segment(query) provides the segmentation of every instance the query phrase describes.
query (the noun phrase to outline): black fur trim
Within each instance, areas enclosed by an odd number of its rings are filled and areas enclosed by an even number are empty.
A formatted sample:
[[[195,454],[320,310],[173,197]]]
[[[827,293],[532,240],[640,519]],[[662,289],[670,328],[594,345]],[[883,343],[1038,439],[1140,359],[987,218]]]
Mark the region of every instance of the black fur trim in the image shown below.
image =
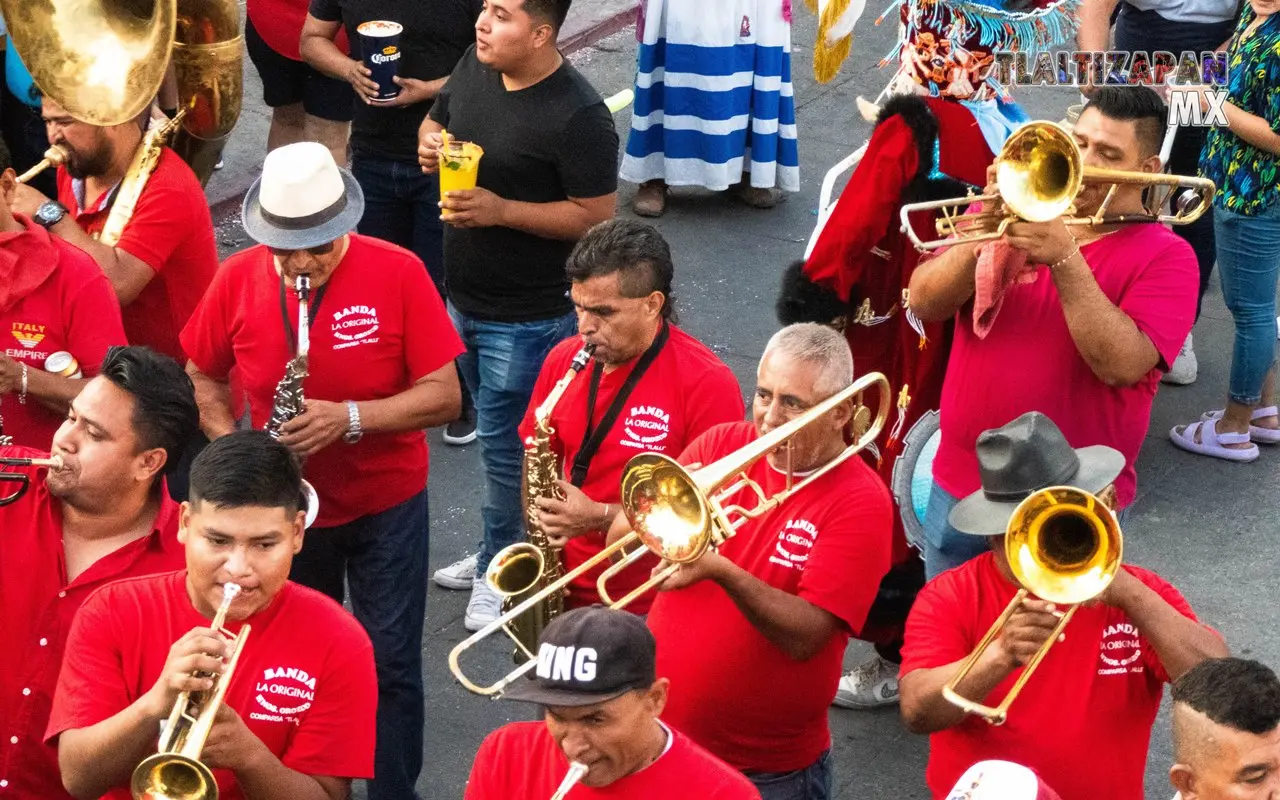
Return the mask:
[[[951,198],[966,194],[968,187],[964,182],[949,178],[939,179],[929,177],[933,167],[935,143],[939,135],[939,127],[936,117],[922,97],[908,94],[899,94],[891,97],[884,105],[877,116],[876,126],[893,116],[900,116],[912,132],[917,146],[919,168],[900,199],[903,204]]]
[[[804,261],[795,261],[784,270],[780,294],[776,303],[776,315],[781,325],[788,325],[801,322],[828,324],[847,315],[849,311],[849,304],[842,302],[836,292],[812,282],[804,273]]]

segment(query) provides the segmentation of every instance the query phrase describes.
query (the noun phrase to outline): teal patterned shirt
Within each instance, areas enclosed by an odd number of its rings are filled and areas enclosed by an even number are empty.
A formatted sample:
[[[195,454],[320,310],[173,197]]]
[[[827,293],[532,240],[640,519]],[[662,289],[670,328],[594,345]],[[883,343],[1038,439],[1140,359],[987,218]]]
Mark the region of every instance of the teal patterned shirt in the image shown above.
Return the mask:
[[[1216,183],[1215,206],[1243,215],[1257,215],[1280,200],[1280,158],[1251,145],[1225,127],[1215,127],[1209,131],[1200,164],[1202,174]],[[1256,15],[1246,0],[1228,51],[1228,102],[1242,110],[1267,120],[1273,130],[1280,134],[1280,13],[1274,14],[1259,26],[1250,37],[1242,41],[1241,37]]]

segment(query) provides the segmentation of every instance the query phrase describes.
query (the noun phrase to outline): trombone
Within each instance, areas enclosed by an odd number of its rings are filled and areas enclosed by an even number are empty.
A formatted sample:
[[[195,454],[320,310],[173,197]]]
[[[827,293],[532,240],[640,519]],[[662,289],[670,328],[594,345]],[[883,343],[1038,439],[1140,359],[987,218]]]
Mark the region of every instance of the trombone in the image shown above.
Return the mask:
[[[0,482],[10,482],[19,484],[11,493],[0,497],[0,506],[5,506],[15,502],[23,496],[29,487],[30,483],[30,476],[24,472],[16,472],[0,471]],[[61,469],[63,465],[62,459],[56,455],[49,458],[0,458],[0,466],[31,467],[43,467],[55,470]]]
[[[232,603],[241,591],[239,584],[227,583],[224,587],[223,599],[210,625],[212,629],[231,640],[224,671],[214,679],[214,688],[200,693],[184,692],[180,694],[160,736],[158,752],[148,757],[135,768],[130,781],[133,800],[217,800],[219,792],[216,780],[208,766],[199,759],[227,690],[251,627],[245,624],[237,635],[224,628],[225,619]]]
[[[947,700],[965,711],[980,716],[994,726],[1006,722],[1008,709],[1071,619],[1080,604],[1096,598],[1110,585],[1121,566],[1123,537],[1114,513],[1096,496],[1075,487],[1057,486],[1037,491],[1020,503],[1010,520],[1004,544],[1008,565],[1022,588],[941,692]],[[1001,703],[995,708],[961,696],[957,688],[1026,598],[1033,594],[1042,600],[1069,607],[1051,634],[1024,669]]]
[[[1010,224],[1018,221],[1045,222],[1062,216],[1067,226],[1094,226],[1130,223],[1190,224],[1208,211],[1216,187],[1213,181],[1202,177],[1128,171],[1085,166],[1080,148],[1067,130],[1052,121],[1028,122],[1013,133],[1005,143],[997,160],[996,193],[908,204],[900,208],[901,229],[920,252],[961,244],[1002,238]],[[1141,214],[1107,214],[1112,202],[1121,185],[1141,185],[1150,189]],[[1076,216],[1073,206],[1082,188],[1092,185],[1111,185],[1097,212],[1087,216]],[[935,230],[940,239],[926,242],[919,237],[910,222],[910,214],[927,210],[939,212]],[[969,204],[1002,202],[1003,208],[966,214]],[[1173,213],[1161,213],[1167,201]],[[1188,187],[1186,191],[1173,195],[1181,187]],[[1168,191],[1155,191],[1160,186]]]
[[[770,511],[859,452],[871,446],[883,428],[892,404],[888,382],[884,375],[872,372],[794,419],[712,464],[692,470],[663,455],[651,453],[634,456],[623,471],[621,504],[633,531],[540,591],[523,600],[494,621],[458,644],[449,655],[449,668],[457,680],[472,693],[499,697],[507,686],[537,666],[538,658],[511,630],[510,623],[599,564],[623,554],[637,542],[644,545],[604,572],[596,585],[607,606],[619,610],[667,579],[681,564],[690,563],[733,536],[741,525]],[[770,497],[746,473],[753,463],[783,447],[788,465],[791,461],[791,448],[795,435],[841,405],[852,400],[855,406],[851,424],[853,440],[838,456],[797,483],[789,468],[785,487]],[[529,659],[494,683],[484,687],[470,680],[460,667],[461,654],[501,629]],[[528,543],[517,543],[496,554],[484,578],[500,594],[516,594],[542,573],[542,553]],[[608,579],[650,551],[671,565],[616,602],[607,592]],[[756,500],[749,506],[728,502],[734,495],[746,489]],[[863,394],[874,388],[878,394],[873,406],[863,402]]]

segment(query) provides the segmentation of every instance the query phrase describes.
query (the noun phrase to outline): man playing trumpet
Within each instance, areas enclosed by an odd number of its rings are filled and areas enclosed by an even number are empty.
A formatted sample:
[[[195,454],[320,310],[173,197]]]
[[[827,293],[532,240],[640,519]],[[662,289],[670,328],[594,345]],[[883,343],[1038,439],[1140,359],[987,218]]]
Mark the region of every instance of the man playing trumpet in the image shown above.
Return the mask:
[[[75,611],[100,587],[114,580],[178,569],[183,559],[177,538],[178,508],[164,489],[164,477],[197,426],[198,415],[191,385],[177,362],[142,347],[112,348],[97,374],[71,402],[70,411],[52,439],[50,456],[57,466],[0,467],[23,475],[29,481],[25,493],[9,504],[0,504],[0,643],[0,780],[15,797],[54,800],[69,797],[61,783],[56,748],[43,742],[68,633]],[[46,453],[25,447],[0,447],[0,458],[38,459]],[[0,481],[0,495],[9,496],[16,482]]]
[[[300,466],[288,449],[261,431],[240,431],[217,439],[196,458],[191,469],[191,500],[183,503],[178,537],[185,547],[186,570],[118,582],[97,592],[79,611],[73,624],[47,736],[57,743],[65,787],[77,798],[130,798],[130,780],[141,762],[156,751],[157,732],[185,692],[207,692],[227,680],[224,703],[218,707],[206,742],[196,744],[196,758],[212,770],[223,798],[329,800],[349,797],[351,779],[372,777],[377,687],[371,642],[357,621],[326,595],[287,581],[292,560],[303,544],[305,514]],[[231,636],[243,639],[234,672],[226,671]],[[223,630],[212,630],[209,621],[230,596]]]
[[[941,397],[941,443],[933,463],[934,485],[923,527],[927,538],[926,567],[929,578],[982,552],[984,548],[946,524],[947,511],[981,485],[974,446],[979,434],[1034,409],[1054,418],[1072,446],[1105,445],[1124,453],[1125,464],[1116,481],[1117,507],[1128,508],[1136,494],[1135,460],[1146,433],[1160,375],[1174,361],[1195,317],[1198,272],[1191,246],[1160,224],[1068,226],[1058,218],[1042,223],[1014,222],[1000,241],[959,243],[919,266],[910,279],[910,309],[924,321],[939,321],[958,316]],[[1156,174],[1161,169],[1159,151],[1166,128],[1166,108],[1155,92],[1145,87],[1103,87],[1083,110],[1073,132],[1086,166]],[[1107,214],[1143,214],[1141,184],[1119,185]],[[1088,183],[1075,199],[1076,215],[1091,215],[1098,209],[1111,185]],[[1025,269],[1015,265],[1025,255]]]
[[[943,687],[959,678],[962,666],[1020,588],[1005,554],[1005,534],[1022,499],[1051,486],[1073,486],[1111,503],[1126,461],[1119,451],[1102,445],[1073,449],[1050,419],[1032,412],[980,437],[976,445],[983,487],[963,500],[950,512],[949,525],[990,548],[987,552],[936,578],[918,594],[907,624],[900,681],[902,715],[909,730],[931,734],[927,780],[933,798],[943,798],[970,765],[988,759],[1004,759],[1028,766],[1065,799],[1142,800],[1148,742],[1165,684],[1206,659],[1228,655],[1226,645],[1216,633],[1199,622],[1178,590],[1150,571],[1121,564],[1108,586],[1092,600],[1076,607],[1076,612],[1008,709],[1006,723],[998,726],[968,714],[944,695]],[[1002,630],[953,689],[961,698],[989,705],[1008,696],[1014,682],[1053,634],[1067,608],[1030,596],[1021,602]],[[1088,549],[1069,537],[1056,545],[1043,536],[1034,546],[1046,548],[1053,559]]]

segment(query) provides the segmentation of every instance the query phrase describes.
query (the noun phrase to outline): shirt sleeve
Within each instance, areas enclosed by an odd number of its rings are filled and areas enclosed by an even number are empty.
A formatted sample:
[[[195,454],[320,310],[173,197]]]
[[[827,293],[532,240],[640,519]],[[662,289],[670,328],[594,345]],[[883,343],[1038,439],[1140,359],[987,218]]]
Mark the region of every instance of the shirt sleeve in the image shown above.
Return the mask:
[[[712,370],[686,385],[687,401],[688,435],[693,438],[719,424],[742,421],[746,415],[740,386],[732,372],[725,365]]]
[[[573,198],[593,198],[615,193],[617,188],[619,138],[611,115],[602,101],[581,109],[573,116],[560,138],[562,148],[558,160],[558,171],[567,196]]]
[[[85,376],[91,377],[97,375],[108,350],[111,346],[128,344],[123,328],[119,302],[109,281],[104,274],[100,273],[68,298],[63,312],[67,327],[68,348],[78,361]]]
[[[1198,267],[1193,250],[1183,240],[1174,238],[1167,246],[1148,256],[1148,262],[1121,297],[1119,306],[1150,339],[1160,355],[1162,370],[1167,370],[1174,361],[1194,322],[1199,280]],[[1127,255],[1141,257],[1139,253],[1131,252]]]
[[[308,13],[317,19],[329,22],[340,22],[342,17],[340,0],[310,0]]]
[[[110,608],[110,596],[101,589],[92,594],[75,614],[67,640],[53,704],[45,734],[45,743],[52,743],[63,731],[83,728],[98,724],[127,708],[132,701],[122,666],[123,662],[120,635]]]
[[[232,275],[236,270],[236,261],[230,261],[216,273],[212,283],[185,326],[180,336],[181,346],[191,362],[204,374],[217,380],[226,379],[235,363],[232,329],[234,322],[234,291],[231,285]]]
[[[968,656],[976,643],[966,630],[960,615],[963,610],[972,608],[978,602],[976,597],[962,598],[953,572],[937,578],[926,585],[915,599],[906,624],[900,674],[904,676],[917,669],[931,669],[951,664]]]
[[[506,774],[506,762],[501,756],[499,741],[502,729],[491,733],[485,738],[474,759],[473,764],[464,793],[464,800],[506,800],[513,795],[507,792],[499,777]]]
[[[449,110],[452,94],[464,88],[466,84],[466,71],[475,57],[473,44],[459,60],[442,89],[432,103],[428,116],[435,122],[447,129],[449,125]]]
[[[890,568],[892,545],[892,507],[885,489],[871,470],[857,463],[860,486],[852,483],[819,499],[827,508],[801,579],[798,593],[800,597],[840,618],[855,634],[860,633],[883,578]]]
[[[1175,610],[1190,620],[1198,621],[1194,611],[1181,593],[1161,577],[1147,570],[1125,567],[1132,574],[1154,591]],[[1141,649],[1144,662],[1155,680],[1161,683],[1168,683],[1171,679],[1167,671],[1149,640],[1140,632]]]
[[[372,778],[376,731],[377,679],[372,646],[368,637],[353,619],[347,619],[344,625],[330,626],[329,630],[339,629],[345,631],[344,641],[332,644],[325,675],[318,682],[315,698],[281,760],[284,765],[303,774],[353,778]],[[335,608],[333,614],[347,614]]]
[[[404,271],[401,307],[404,318],[403,322],[405,357],[411,382],[417,381],[436,371],[464,352],[463,344],[426,269],[415,259]]]

